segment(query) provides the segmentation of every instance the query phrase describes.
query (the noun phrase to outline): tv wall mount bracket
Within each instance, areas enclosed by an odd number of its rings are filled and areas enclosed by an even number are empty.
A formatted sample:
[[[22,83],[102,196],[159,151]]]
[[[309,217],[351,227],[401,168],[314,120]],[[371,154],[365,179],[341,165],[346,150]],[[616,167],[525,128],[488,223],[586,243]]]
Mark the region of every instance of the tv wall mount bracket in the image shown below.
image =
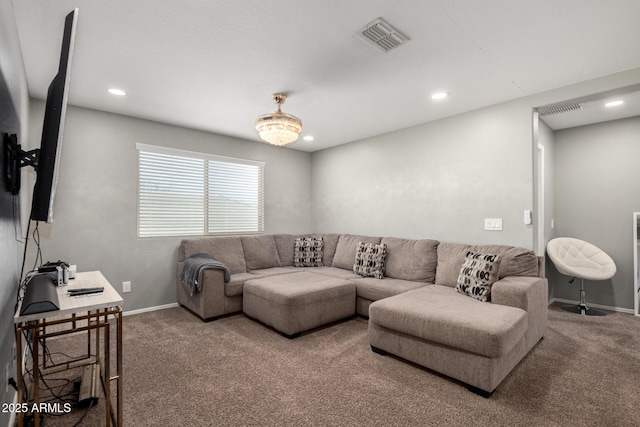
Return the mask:
[[[17,134],[2,133],[4,152],[4,172],[6,189],[14,195],[18,195],[20,190],[21,183],[20,172],[21,167],[30,166],[37,170],[38,166],[40,149],[36,149],[28,151],[22,150],[21,146],[17,141]]]

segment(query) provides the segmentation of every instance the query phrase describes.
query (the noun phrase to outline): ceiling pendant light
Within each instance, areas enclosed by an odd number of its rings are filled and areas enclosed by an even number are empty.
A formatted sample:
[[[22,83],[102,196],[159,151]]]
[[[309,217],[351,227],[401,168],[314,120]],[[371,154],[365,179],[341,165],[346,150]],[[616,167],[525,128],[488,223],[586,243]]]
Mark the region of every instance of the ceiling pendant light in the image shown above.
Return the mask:
[[[260,116],[256,121],[255,126],[261,139],[271,144],[279,146],[283,146],[296,141],[302,129],[302,125],[301,120],[294,116],[281,111],[281,106],[287,98],[285,94],[277,93],[272,95],[273,100],[278,106],[277,112]]]

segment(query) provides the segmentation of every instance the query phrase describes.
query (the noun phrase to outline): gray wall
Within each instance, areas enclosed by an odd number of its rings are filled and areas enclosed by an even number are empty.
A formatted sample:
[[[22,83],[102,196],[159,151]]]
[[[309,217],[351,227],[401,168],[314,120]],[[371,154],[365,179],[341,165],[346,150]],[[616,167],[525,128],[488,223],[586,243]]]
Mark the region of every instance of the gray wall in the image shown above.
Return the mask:
[[[618,271],[612,280],[601,282],[585,282],[588,302],[614,307],[633,309],[633,243],[632,213],[640,210],[640,169],[637,164],[640,157],[640,116],[627,119],[557,131],[555,135],[556,140],[555,161],[555,203],[556,233],[561,236],[570,236],[591,242],[608,253],[616,262]],[[555,298],[578,300],[578,284],[569,285],[566,277],[554,272],[550,279],[553,283]]]
[[[67,115],[53,225],[40,224],[40,232],[45,260],[65,260],[77,265],[79,271],[100,270],[119,292],[123,281],[132,281],[132,293],[123,294],[125,311],[173,303],[176,301],[176,269],[179,238],[137,239],[136,232],[137,187],[137,156],[136,143],[152,144],[226,156],[265,161],[265,233],[306,233],[311,231],[310,206],[310,154],[287,149],[280,149],[264,144],[76,107],[69,107]],[[44,101],[32,100],[32,134],[39,136],[44,112]]]
[[[536,148],[532,115],[534,108],[633,86],[640,82],[639,68],[559,88],[452,117],[313,153],[312,158],[313,231],[357,233],[419,238],[423,237],[471,243],[493,243],[515,245],[535,249],[535,227],[544,227],[545,241],[565,232],[558,227],[558,201],[562,199],[553,183],[566,179],[557,172],[564,169],[556,160],[557,136],[544,124],[537,129],[545,148],[545,223],[538,225],[534,215],[534,225],[523,225],[523,210],[535,208],[535,164]],[[596,295],[593,302],[616,307],[632,307],[631,287],[619,286],[606,295]],[[483,231],[483,220],[488,217],[503,217],[503,231]],[[589,209],[596,210],[601,204],[592,198],[588,202]],[[568,298],[567,289],[561,288],[555,296]],[[553,296],[555,282],[552,275],[550,291]],[[551,230],[551,219],[555,219],[556,228]],[[630,179],[626,186],[633,185],[634,179]]]
[[[533,248],[533,225],[524,225],[523,210],[533,208],[532,105],[520,100],[490,107],[314,153],[312,157],[313,215],[315,231],[356,233],[415,238],[431,238],[452,242],[508,244]],[[503,218],[503,231],[484,231],[484,218]]]
[[[20,205],[19,198],[12,195],[5,190],[4,181],[0,185],[0,358],[0,403],[12,403],[15,397],[15,393],[12,388],[8,394],[5,390],[5,365],[13,366],[11,349],[15,341],[13,323],[14,308],[18,286],[22,247],[19,241],[21,232],[19,219]],[[0,132],[17,133],[20,141],[27,137],[29,100],[25,74],[16,27],[14,20],[13,5],[11,0],[0,0]],[[8,425],[11,414],[6,412],[0,412],[0,425]],[[4,150],[0,150],[0,165],[4,165]],[[15,378],[15,372],[9,374]]]

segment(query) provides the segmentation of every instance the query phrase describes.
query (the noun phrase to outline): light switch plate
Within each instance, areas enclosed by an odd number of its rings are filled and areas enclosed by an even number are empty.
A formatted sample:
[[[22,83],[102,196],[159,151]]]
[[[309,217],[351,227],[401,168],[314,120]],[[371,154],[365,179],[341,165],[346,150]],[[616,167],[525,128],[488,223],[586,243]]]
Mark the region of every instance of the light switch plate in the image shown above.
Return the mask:
[[[501,231],[502,229],[502,218],[485,218],[485,225],[484,229],[490,231]]]

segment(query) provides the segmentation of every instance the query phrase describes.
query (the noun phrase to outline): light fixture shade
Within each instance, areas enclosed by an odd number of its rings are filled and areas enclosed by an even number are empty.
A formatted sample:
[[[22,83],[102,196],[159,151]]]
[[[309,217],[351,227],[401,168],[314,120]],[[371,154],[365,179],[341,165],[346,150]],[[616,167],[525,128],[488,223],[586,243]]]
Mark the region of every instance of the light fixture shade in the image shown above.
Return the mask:
[[[257,118],[255,125],[261,139],[271,144],[279,146],[283,146],[296,141],[302,129],[302,123],[300,119],[292,115],[282,112],[280,107],[286,99],[285,94],[274,94],[273,99],[278,106],[278,110],[273,113],[263,115]]]

